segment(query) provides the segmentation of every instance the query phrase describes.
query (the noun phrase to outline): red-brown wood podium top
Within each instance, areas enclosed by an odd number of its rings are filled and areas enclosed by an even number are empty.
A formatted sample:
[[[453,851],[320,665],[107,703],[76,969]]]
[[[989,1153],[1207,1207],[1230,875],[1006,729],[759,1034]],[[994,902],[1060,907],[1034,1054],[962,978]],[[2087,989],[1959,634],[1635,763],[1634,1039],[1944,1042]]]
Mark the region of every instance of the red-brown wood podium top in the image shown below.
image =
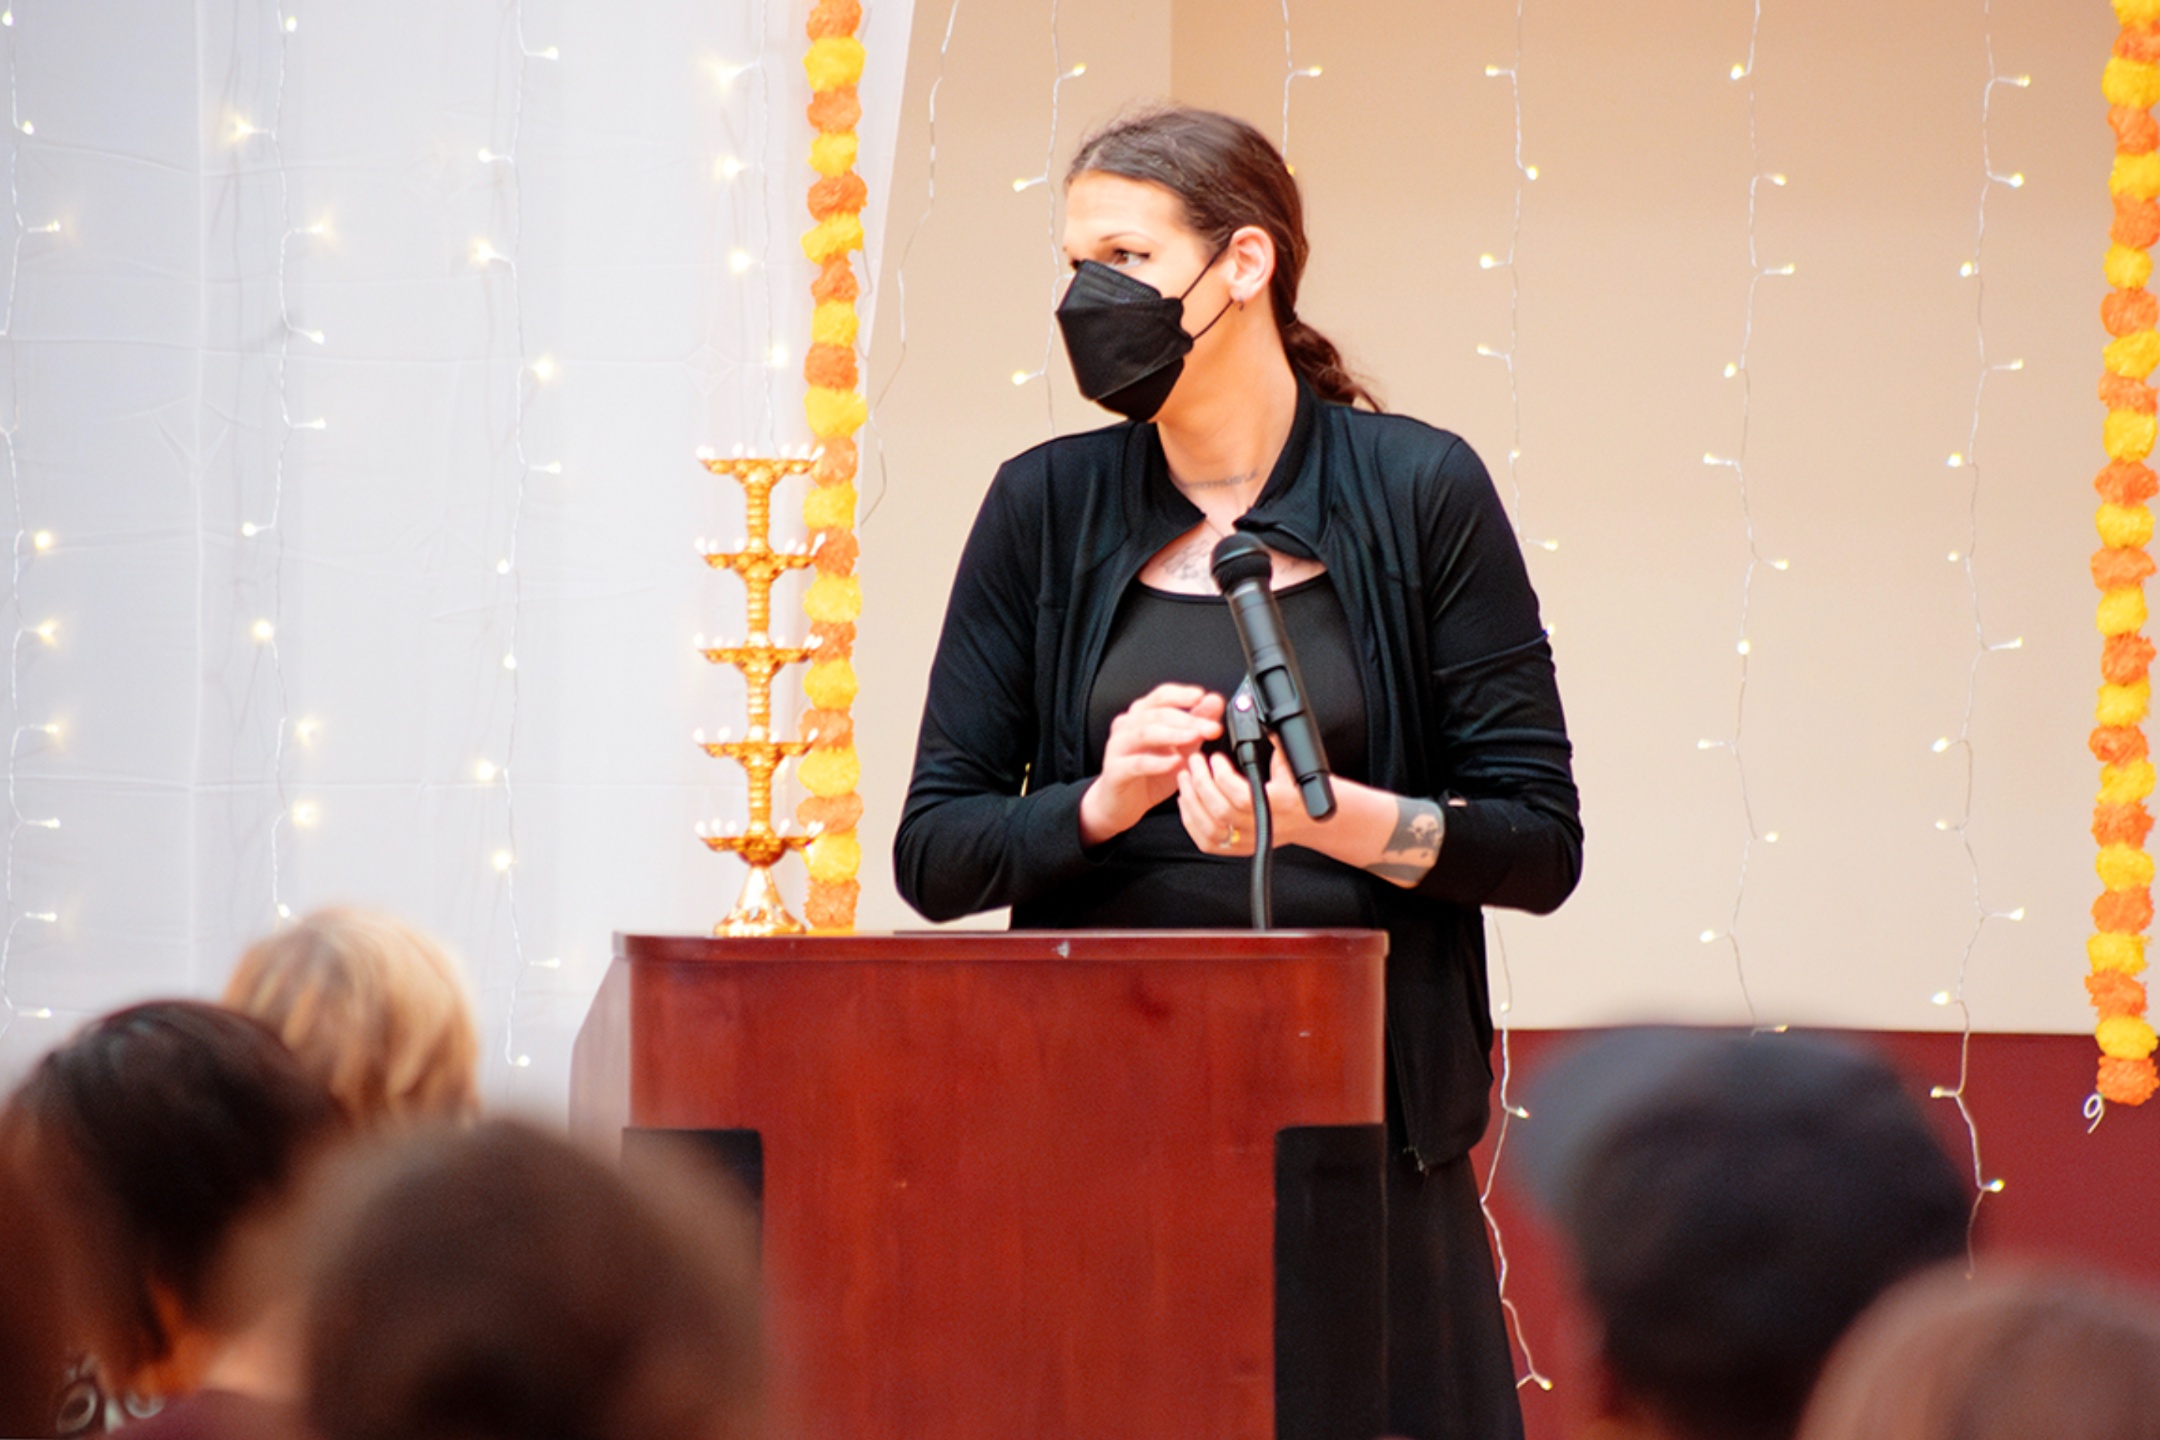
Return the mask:
[[[755,1129],[763,1144],[765,1275],[784,1405],[808,1437],[1071,1437],[1075,1439],[1273,1435],[1274,1135],[1284,1127],[1381,1122],[1385,935],[1367,931],[1149,932],[963,932],[738,940],[618,935],[616,962],[579,1042],[578,1070],[628,1067],[628,1121],[637,1127]],[[588,1072],[573,1087],[588,1096],[613,1087]]]

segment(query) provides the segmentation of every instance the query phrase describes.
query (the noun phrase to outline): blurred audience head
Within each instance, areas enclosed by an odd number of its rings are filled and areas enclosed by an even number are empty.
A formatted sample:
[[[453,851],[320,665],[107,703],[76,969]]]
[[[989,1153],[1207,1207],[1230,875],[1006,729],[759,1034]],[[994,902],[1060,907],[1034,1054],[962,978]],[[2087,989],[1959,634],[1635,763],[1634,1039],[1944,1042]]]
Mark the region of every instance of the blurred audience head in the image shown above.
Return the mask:
[[[327,1228],[327,1256],[317,1272],[308,1337],[310,1418],[325,1440],[413,1440],[418,1437],[726,1440],[760,1433],[762,1375],[754,1221],[716,1174],[669,1154],[624,1175],[564,1142],[516,1122],[414,1135],[366,1164],[350,1189],[350,1213]]]
[[[225,988],[225,1003],[268,1024],[330,1089],[359,1126],[471,1116],[477,1109],[476,1069],[478,1044],[464,987],[450,955],[430,937],[388,915],[359,908],[323,908],[254,945],[243,956]]]
[[[17,1171],[14,1156],[0,1149],[0,1436],[32,1436],[50,1434],[60,1406],[61,1382],[69,1356],[68,1296],[56,1255],[57,1225],[48,1203]]]
[[[1801,1430],[1803,1440],[2084,1440],[2150,1440],[2160,1433],[2160,1314],[2153,1296],[2139,1296],[2083,1280],[2032,1273],[1983,1273],[1969,1280],[1958,1266],[1909,1281],[1886,1297],[1855,1326],[1827,1365]]]
[[[312,1159],[345,1132],[345,1118],[335,1101],[266,1026],[221,1007],[186,1000],[137,1004],[94,1022],[41,1060],[0,1113],[0,1147],[34,1176],[66,1231],[58,1253],[83,1297],[87,1318],[69,1346],[96,1355],[110,1384],[147,1395],[184,1393],[198,1384],[221,1339],[248,1325],[263,1302],[255,1266],[241,1263],[249,1239],[281,1217]]]
[[[1533,1182],[1565,1236],[1579,1290],[1596,1334],[1600,1408],[1608,1420],[1643,1434],[1703,1440],[1784,1440],[1792,1434],[1822,1362],[1847,1327],[1881,1292],[1911,1272],[1965,1252],[1970,1194],[1893,1071],[1876,1058],[1831,1042],[1791,1035],[1641,1029],[1605,1035],[1549,1070],[1531,1106],[1537,1121],[1523,1131]]]

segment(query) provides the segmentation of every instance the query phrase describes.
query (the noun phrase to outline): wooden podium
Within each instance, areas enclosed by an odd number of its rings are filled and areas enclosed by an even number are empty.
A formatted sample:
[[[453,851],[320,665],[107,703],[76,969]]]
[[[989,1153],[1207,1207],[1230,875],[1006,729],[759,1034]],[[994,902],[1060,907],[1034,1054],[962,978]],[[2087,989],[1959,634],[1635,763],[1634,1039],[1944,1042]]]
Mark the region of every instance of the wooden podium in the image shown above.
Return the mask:
[[[627,1163],[655,1131],[701,1132],[761,1196],[764,1279],[782,1415],[807,1440],[1193,1440],[1197,1437],[1369,1440],[1383,1430],[1383,934],[1367,932],[1154,932],[962,932],[741,940],[618,935],[614,961],[578,1039],[573,1066],[573,1126],[624,1142]]]

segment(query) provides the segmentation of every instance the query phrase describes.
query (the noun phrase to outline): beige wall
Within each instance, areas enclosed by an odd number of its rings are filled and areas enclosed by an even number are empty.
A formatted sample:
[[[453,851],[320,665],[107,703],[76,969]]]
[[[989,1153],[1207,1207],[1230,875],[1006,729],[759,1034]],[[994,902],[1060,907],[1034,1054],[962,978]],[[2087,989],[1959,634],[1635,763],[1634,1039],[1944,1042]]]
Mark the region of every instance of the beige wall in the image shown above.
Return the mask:
[[[1739,354],[1748,307],[1749,85],[1727,75],[1748,48],[1748,0],[1526,1],[1522,32],[1523,155],[1541,174],[1524,188],[1517,270],[1479,268],[1478,256],[1506,252],[1517,187],[1510,88],[1483,71],[1512,59],[1517,11],[1511,3],[1293,2],[1295,63],[1324,69],[1293,87],[1292,159],[1306,188],[1315,252],[1302,309],[1379,381],[1392,406],[1465,433],[1492,465],[1531,548],[1575,735],[1589,841],[1583,889],[1556,918],[1500,917],[1519,1025],[1557,1025],[1656,1015],[1746,1020],[1731,942],[1697,939],[1729,928],[1760,1020],[1926,1028],[1956,1023],[1929,999],[1967,973],[1975,1023],[1987,1029],[2081,1029],[2093,765],[2083,748],[2098,652],[2085,569],[2101,413],[2095,400],[2110,143],[2096,81],[2114,26],[2105,4],[1981,0],[1765,0],[1754,84],[1761,167],[1790,181],[1760,190],[1761,263],[1798,267],[1758,289],[1748,386],[1721,373]],[[1044,188],[1015,195],[1010,181],[1043,169],[1051,70],[1048,3],[961,8],[938,100],[938,197],[907,262],[908,355],[900,361],[896,263],[924,196],[927,99],[948,7],[918,7],[872,377],[897,377],[877,410],[890,484],[865,526],[866,926],[912,925],[885,865],[944,591],[967,524],[996,460],[1052,432],[1095,424],[1051,351],[1052,390],[1008,378],[1043,361],[1052,275]],[[1283,38],[1280,0],[1061,6],[1064,59],[1090,68],[1065,88],[1057,152],[1128,96],[1165,93],[1281,125]],[[1984,275],[1988,356],[2025,367],[1993,376],[1976,414],[1978,285],[1957,272],[1976,253],[1986,24],[2003,74],[2031,74],[2030,89],[1998,88],[1991,131],[1996,168],[2028,179],[1989,193]],[[1509,344],[1511,278],[1519,283],[1520,465],[1506,366],[1475,351]],[[1740,885],[1747,824],[1733,755],[1697,743],[1732,735],[1737,712],[1757,842]],[[1738,455],[1745,440],[1750,507],[1704,452]],[[1972,797],[1964,836],[1966,752],[1930,746],[1964,731],[1970,675]],[[1982,636],[2024,647],[1980,656],[1968,569],[1949,552],[1973,555]],[[1749,517],[1762,559],[1742,627]],[[1744,710],[1737,640],[1751,641]]]

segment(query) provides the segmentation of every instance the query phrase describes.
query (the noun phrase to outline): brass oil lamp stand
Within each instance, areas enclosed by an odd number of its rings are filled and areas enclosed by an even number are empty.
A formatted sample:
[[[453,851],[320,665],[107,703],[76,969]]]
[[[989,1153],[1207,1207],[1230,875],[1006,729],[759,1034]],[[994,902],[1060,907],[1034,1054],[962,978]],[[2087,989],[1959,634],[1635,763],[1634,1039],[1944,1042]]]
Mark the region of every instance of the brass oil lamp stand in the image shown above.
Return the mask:
[[[781,575],[812,564],[807,548],[775,550],[770,541],[771,493],[781,479],[810,473],[814,457],[798,458],[702,458],[703,465],[714,474],[734,476],[745,493],[747,535],[734,551],[705,550],[708,565],[735,572],[744,583],[748,634],[739,645],[721,641],[699,649],[710,663],[732,666],[743,675],[747,693],[747,730],[739,741],[723,730],[717,740],[693,737],[708,754],[737,761],[749,780],[749,820],[743,827],[700,825],[697,832],[709,850],[738,854],[750,869],[734,909],[714,927],[713,935],[729,937],[803,934],[807,928],[787,911],[772,871],[785,855],[806,846],[814,835],[771,822],[774,774],[784,762],[808,751],[809,742],[773,738],[770,687],[782,668],[808,660],[814,647],[776,645],[771,638],[771,589]]]

